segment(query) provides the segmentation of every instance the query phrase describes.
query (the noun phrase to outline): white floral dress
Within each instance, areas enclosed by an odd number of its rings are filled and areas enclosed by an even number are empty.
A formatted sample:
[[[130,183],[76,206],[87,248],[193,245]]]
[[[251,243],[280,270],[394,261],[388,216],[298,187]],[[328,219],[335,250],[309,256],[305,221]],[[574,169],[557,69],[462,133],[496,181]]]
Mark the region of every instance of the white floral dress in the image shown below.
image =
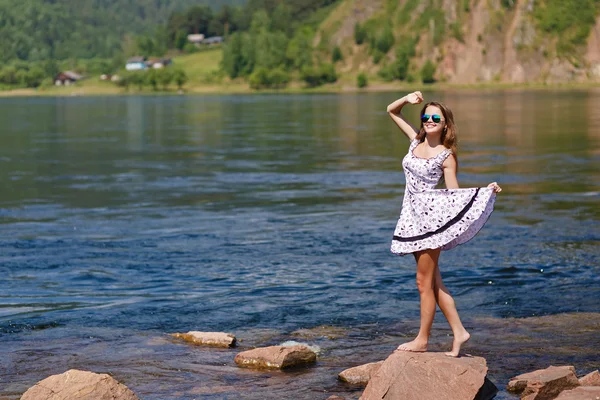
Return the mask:
[[[413,152],[419,143],[416,139],[411,142],[408,153],[404,158],[402,163],[406,178],[406,184],[401,213],[394,234],[391,246],[391,251],[396,254],[403,255],[426,249],[436,249],[449,250],[473,238],[482,228],[492,212],[496,196],[492,188],[475,188],[439,189],[435,188],[443,174],[442,164],[452,152],[448,148],[435,157],[426,159],[415,156]]]

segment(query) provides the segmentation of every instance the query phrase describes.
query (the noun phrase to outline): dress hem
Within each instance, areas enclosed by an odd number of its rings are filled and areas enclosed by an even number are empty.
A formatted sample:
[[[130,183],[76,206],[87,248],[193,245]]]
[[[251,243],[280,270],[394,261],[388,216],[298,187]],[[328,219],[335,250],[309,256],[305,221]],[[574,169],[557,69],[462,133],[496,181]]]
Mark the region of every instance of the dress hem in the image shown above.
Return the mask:
[[[455,236],[448,238],[444,238],[446,233],[445,230],[431,234],[427,238],[419,240],[403,241],[399,241],[394,238],[392,241],[391,252],[396,255],[402,256],[420,251],[431,249],[440,249],[444,251],[450,250],[473,239],[480,231],[486,223],[493,212],[493,208],[495,201],[495,193],[492,191],[487,199],[485,199],[485,206],[479,215],[475,215],[472,221],[468,224],[466,224],[457,231]],[[395,251],[394,247],[405,247],[410,242],[419,244],[415,247],[410,249],[410,251]],[[461,217],[474,210],[472,207],[467,207],[468,209]],[[477,191],[480,195],[485,192],[480,192],[478,187]],[[394,246],[394,242],[402,244]],[[426,243],[417,243],[421,241]],[[476,194],[473,198],[477,197]]]

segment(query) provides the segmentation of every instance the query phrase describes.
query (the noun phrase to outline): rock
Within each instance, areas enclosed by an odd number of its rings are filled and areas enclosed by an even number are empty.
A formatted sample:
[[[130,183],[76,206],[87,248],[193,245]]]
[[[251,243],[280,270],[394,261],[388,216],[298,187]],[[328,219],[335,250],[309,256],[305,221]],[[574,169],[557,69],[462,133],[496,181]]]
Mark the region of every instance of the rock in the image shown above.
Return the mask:
[[[320,347],[315,345],[311,345],[307,343],[305,343],[294,341],[286,341],[278,345],[283,346],[289,347],[292,346],[302,346],[306,347],[310,350],[318,354],[322,351]]]
[[[291,336],[299,337],[310,340],[315,340],[320,338],[324,338],[332,340],[347,336],[347,332],[345,329],[337,327],[324,325],[308,329],[300,329],[295,331],[291,333]]]
[[[326,400],[345,400],[345,397],[337,395],[333,395],[329,396]]]
[[[367,385],[372,376],[377,372],[384,361],[380,361],[361,365],[347,369],[341,372],[338,376],[339,379],[343,381],[351,384],[362,385]]]
[[[580,384],[583,386],[600,386],[600,374],[598,370],[596,370],[592,372],[579,379]]]
[[[305,346],[271,346],[269,347],[258,348],[251,350],[242,352],[236,355],[234,361],[240,366],[254,368],[275,368],[282,369],[302,365],[313,363],[316,361],[316,354]]]
[[[186,341],[194,344],[228,348],[236,346],[236,337],[232,334],[220,332],[209,332],[191,331],[187,333],[176,333],[171,335],[182,339]]]
[[[560,393],[556,400],[600,400],[600,386],[582,386],[571,390],[566,390]]]
[[[516,393],[522,393],[521,398],[528,400],[535,400],[554,399],[561,391],[574,388],[580,385],[575,373],[574,366],[551,366],[542,370],[538,370],[515,377],[510,380],[507,386],[508,391]]]
[[[137,396],[129,389],[125,386],[106,374],[98,374],[86,371],[71,369],[62,374],[53,375],[37,383],[23,394],[20,400],[139,400]]]
[[[429,352],[421,353],[394,351],[383,363],[377,372],[371,378],[360,399],[365,400],[391,399],[406,400],[470,400],[474,399],[483,400],[491,399],[497,391],[494,386],[493,394],[489,397],[478,397],[484,385],[487,372],[487,367],[485,359],[478,357],[468,357],[452,358],[440,353]],[[489,386],[484,392],[489,394]]]

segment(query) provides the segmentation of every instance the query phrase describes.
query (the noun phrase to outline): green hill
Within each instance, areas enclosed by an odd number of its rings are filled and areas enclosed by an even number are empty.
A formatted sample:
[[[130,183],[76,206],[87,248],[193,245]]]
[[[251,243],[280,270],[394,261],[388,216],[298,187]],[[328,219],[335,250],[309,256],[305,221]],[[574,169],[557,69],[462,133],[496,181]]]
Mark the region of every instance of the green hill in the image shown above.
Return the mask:
[[[184,10],[192,6],[207,5],[217,9],[224,5],[241,5],[243,0],[79,0],[0,0],[0,61],[7,62],[13,60],[37,61],[48,59],[62,60],[69,58],[75,59],[101,57],[110,58],[122,49],[124,36],[155,32],[159,24],[165,23],[173,11]]]

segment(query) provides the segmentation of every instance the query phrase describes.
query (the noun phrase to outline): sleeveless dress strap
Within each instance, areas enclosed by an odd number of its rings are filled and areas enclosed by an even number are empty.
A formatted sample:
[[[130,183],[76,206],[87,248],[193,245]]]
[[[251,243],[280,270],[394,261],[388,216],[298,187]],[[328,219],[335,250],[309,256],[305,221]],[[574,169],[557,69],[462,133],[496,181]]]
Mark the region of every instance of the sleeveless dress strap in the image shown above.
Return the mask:
[[[411,151],[421,142],[417,139],[413,139],[410,144],[409,148]]]
[[[436,156],[437,159],[439,160],[440,164],[444,164],[442,163],[447,159],[450,154],[452,154],[452,150],[448,149],[445,149]]]

